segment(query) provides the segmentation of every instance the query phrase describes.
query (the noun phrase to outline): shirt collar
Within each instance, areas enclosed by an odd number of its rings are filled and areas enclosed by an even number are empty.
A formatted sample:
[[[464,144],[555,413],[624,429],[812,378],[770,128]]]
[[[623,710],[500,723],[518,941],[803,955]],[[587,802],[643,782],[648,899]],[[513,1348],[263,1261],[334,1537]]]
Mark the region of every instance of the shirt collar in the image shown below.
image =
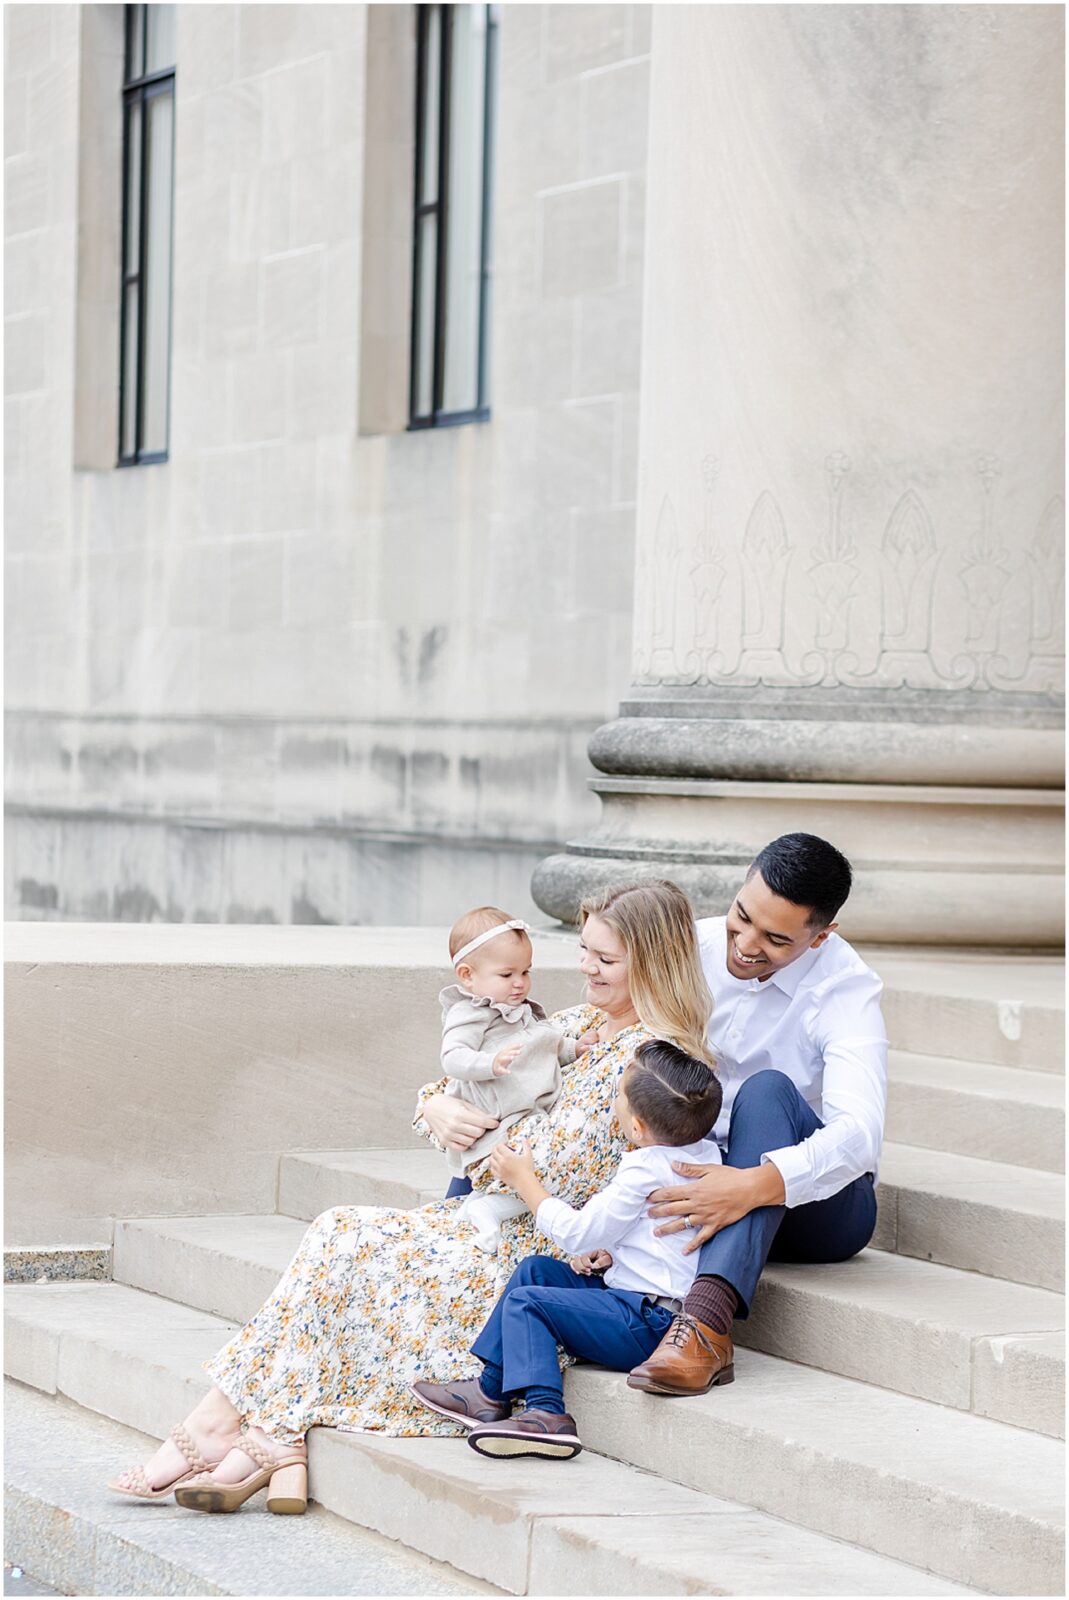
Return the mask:
[[[825,946],[823,945],[808,950],[785,968],[779,969],[767,982],[776,986],[787,995],[793,997],[804,979],[819,959]]]

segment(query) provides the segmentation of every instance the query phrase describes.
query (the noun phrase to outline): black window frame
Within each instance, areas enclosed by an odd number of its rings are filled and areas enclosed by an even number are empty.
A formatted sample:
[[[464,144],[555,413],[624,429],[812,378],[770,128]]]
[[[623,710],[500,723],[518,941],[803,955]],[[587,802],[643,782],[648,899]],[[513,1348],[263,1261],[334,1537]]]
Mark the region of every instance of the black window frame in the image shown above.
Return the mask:
[[[124,4],[124,47],[122,105],[122,214],[120,272],[120,333],[118,467],[158,464],[169,460],[171,408],[171,369],[173,322],[174,172],[175,148],[175,87],[176,65],[131,77],[136,30],[140,29],[142,62],[147,51],[148,3]],[[148,231],[146,225],[148,190],[148,101],[169,92],[171,99],[172,135],[170,189],[171,217],[168,269],[168,325],[166,385],[166,445],[163,450],[143,450],[145,400],[145,325],[147,298],[145,287]],[[136,387],[134,413],[134,454],[123,455],[127,381],[127,295],[134,285],[138,291]],[[129,147],[132,107],[140,106],[140,127],[137,264],[135,271],[127,272],[130,221],[129,186]]]
[[[447,412],[442,409],[445,358],[450,90],[454,4],[417,5],[416,136],[414,174],[412,282],[410,318],[409,431],[489,420],[488,373],[490,276],[490,210],[493,168],[498,12],[497,4],[486,4],[483,118],[480,264],[476,406],[463,411]],[[430,413],[417,414],[421,337],[419,304],[422,260],[422,218],[436,215],[432,397]],[[427,147],[425,112],[427,73],[438,73],[437,182],[433,201],[421,201]],[[431,62],[428,38],[434,8],[440,15],[438,59]]]

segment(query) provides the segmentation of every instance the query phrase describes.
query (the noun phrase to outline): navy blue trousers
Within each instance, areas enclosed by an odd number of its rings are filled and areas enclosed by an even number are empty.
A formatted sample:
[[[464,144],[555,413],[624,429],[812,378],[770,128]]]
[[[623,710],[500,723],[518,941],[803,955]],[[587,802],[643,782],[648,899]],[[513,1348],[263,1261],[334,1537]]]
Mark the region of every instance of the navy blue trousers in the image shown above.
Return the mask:
[[[445,1198],[450,1199],[471,1194],[473,1185],[468,1177],[458,1177],[454,1176],[450,1181]]]
[[[718,1233],[703,1246],[698,1256],[699,1275],[720,1277],[734,1289],[739,1301],[737,1317],[746,1318],[765,1260],[830,1263],[851,1258],[867,1245],[875,1229],[877,1210],[872,1176],[862,1175],[830,1198],[789,1209],[783,1206],[760,1207]],[[742,1168],[759,1166],[762,1153],[799,1143],[823,1126],[791,1080],[776,1070],[767,1070],[755,1074],[742,1084],[732,1105],[725,1165]]]
[[[519,1264],[471,1350],[484,1364],[491,1391],[498,1382],[504,1395],[524,1394],[528,1388],[561,1396],[563,1391],[557,1348],[560,1344],[569,1354],[617,1371],[627,1371],[650,1357],[672,1321],[671,1313],[638,1293],[610,1288],[599,1275],[580,1276],[559,1259],[532,1255]]]

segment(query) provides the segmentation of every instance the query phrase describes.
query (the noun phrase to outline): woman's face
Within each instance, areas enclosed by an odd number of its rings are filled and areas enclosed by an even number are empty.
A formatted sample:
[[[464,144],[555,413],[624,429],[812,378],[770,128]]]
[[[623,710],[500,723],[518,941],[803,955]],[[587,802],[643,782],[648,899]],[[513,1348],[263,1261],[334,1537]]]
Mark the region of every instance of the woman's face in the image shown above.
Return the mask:
[[[580,969],[586,979],[586,1000],[611,1014],[623,1014],[631,1008],[628,958],[619,935],[612,926],[596,915],[591,915],[584,924],[580,937]]]

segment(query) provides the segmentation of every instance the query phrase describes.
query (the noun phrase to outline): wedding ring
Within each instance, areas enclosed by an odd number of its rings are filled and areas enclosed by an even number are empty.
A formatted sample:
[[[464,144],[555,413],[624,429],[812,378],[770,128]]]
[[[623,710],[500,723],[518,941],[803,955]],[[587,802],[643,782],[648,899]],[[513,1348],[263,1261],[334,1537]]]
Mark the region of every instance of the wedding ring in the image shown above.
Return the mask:
[[[693,1228],[695,1225],[692,1218],[692,1215],[688,1213],[685,1218],[686,1225],[690,1228]]]

